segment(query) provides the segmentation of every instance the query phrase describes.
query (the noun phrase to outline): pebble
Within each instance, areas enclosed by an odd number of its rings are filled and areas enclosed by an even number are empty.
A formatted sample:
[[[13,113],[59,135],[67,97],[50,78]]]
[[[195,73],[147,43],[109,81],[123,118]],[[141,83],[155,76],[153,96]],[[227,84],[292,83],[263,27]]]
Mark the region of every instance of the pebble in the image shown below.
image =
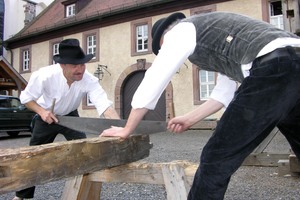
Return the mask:
[[[299,177],[286,176],[282,177],[278,176],[277,167],[269,167],[241,166],[232,177],[225,196],[225,200],[296,200],[300,199],[300,189],[299,185],[300,181]],[[161,133],[151,135],[150,139],[153,144],[153,147],[150,152],[150,156],[142,160],[146,162],[170,162],[176,160],[185,160],[197,163],[199,162],[201,150],[211,135],[212,132],[208,130],[196,131],[198,130],[191,130],[183,134]],[[164,185],[141,184],[125,183],[103,183],[101,195],[101,200],[165,200],[167,196]],[[37,186],[34,200],[60,200],[63,191],[65,180],[61,180],[43,185]],[[284,137],[279,133],[274,137],[272,141],[264,151],[271,153],[290,153],[290,148]],[[0,194],[0,200],[10,200],[14,197],[14,193]],[[3,145],[5,141],[0,141],[0,145],[3,149]],[[88,137],[96,137],[92,135]]]

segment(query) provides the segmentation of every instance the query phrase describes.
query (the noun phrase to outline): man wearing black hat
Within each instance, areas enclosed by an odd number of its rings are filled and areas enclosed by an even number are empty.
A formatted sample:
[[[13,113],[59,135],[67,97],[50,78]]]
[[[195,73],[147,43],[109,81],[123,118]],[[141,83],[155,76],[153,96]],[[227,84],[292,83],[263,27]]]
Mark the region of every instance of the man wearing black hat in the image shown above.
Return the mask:
[[[57,115],[79,116],[77,110],[84,96],[88,95],[91,101],[95,106],[100,117],[102,115],[107,118],[120,118],[112,106],[112,102],[107,97],[107,95],[100,85],[98,79],[88,72],[86,69],[85,63],[92,59],[93,55],[92,54],[86,55],[81,48],[77,39],[65,39],[59,45],[59,54],[54,56],[53,58],[58,64],[53,65],[42,68],[32,74],[25,90],[21,92],[20,98],[22,103],[24,104],[30,109],[36,112],[37,114],[34,120],[34,125],[30,141],[30,145],[39,145],[53,142],[58,133],[60,133],[68,140],[87,138],[86,137],[85,133],[72,130],[54,123],[58,122]],[[15,200],[26,198],[33,198],[35,187],[32,187],[16,192]]]
[[[218,72],[217,83],[209,99],[196,109],[182,116],[175,117],[168,122],[168,129],[173,132],[181,133],[199,121],[225,107],[227,107],[219,122],[214,133],[205,146],[200,159],[200,164],[195,176],[188,198],[200,200],[205,199],[223,199],[231,176],[239,167],[247,156],[265,139],[276,125],[287,139],[297,157],[300,158],[300,44],[300,39],[296,35],[276,28],[270,24],[241,15],[224,12],[214,12],[205,14],[197,15],[187,18],[181,13],[175,13],[166,18],[160,20],[155,23],[152,30],[153,41],[152,46],[153,51],[157,56],[152,65],[147,71],[143,80],[133,97],[131,112],[125,128],[116,127],[103,131],[102,136],[119,136],[125,138],[129,136],[149,109],[153,109],[163,91],[173,76],[187,58],[200,69]],[[238,81],[240,85],[237,90]]]

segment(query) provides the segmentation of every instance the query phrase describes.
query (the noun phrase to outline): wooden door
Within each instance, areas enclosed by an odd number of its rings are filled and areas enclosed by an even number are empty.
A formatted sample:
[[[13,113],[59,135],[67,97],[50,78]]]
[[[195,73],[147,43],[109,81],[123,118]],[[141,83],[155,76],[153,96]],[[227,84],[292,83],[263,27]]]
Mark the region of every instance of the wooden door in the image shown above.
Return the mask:
[[[122,115],[124,119],[128,119],[130,113],[131,107],[132,109],[131,104],[132,98],[136,90],[144,77],[145,71],[137,71],[133,73],[124,81],[123,85],[122,96],[123,100],[122,111],[123,115]],[[154,110],[150,110],[144,117],[143,119],[145,120],[160,121],[165,121],[166,119],[166,106],[165,91],[164,91],[159,100]]]

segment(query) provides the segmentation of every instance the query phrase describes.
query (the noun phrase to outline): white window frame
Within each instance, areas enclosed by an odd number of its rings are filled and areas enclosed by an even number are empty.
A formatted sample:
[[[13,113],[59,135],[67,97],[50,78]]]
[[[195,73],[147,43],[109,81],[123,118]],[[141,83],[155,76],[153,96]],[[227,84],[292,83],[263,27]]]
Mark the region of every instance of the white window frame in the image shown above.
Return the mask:
[[[89,95],[86,95],[86,105],[89,106],[94,106],[94,105],[91,101]]]
[[[75,3],[73,4],[67,5],[66,8],[66,17],[71,17],[75,15],[76,14]]]
[[[29,65],[30,63],[30,53],[28,49],[24,50],[22,52],[22,71],[29,71],[30,67]]]
[[[96,35],[89,35],[89,37],[88,35],[86,39],[87,43],[86,41],[87,47],[87,54],[92,54],[94,55],[92,59],[96,59],[96,54],[97,46]]]
[[[215,76],[215,72],[202,70],[199,70],[199,91],[200,99],[203,100],[207,100],[209,97],[215,85],[216,80]],[[204,76],[205,74],[204,78],[205,80],[201,79],[204,77],[200,74],[202,74],[205,73]],[[210,80],[208,79],[212,77],[212,80]]]
[[[144,25],[140,25],[136,26],[136,52],[143,52],[148,51],[148,45],[149,47],[148,40],[149,42],[148,37],[148,24],[142,24]]]
[[[54,45],[53,43],[52,50],[52,54],[53,56],[59,54],[59,43],[55,43]],[[55,64],[57,63],[53,60],[52,63]]]
[[[274,14],[274,9],[272,3],[273,2],[282,2],[280,1],[272,1],[269,3],[269,7],[270,13],[269,12],[270,20],[270,24],[271,24],[280,29],[284,30],[283,14],[277,15]]]
[[[283,15],[278,15],[274,16],[270,16],[270,24],[271,24],[280,29],[284,30],[283,19]]]

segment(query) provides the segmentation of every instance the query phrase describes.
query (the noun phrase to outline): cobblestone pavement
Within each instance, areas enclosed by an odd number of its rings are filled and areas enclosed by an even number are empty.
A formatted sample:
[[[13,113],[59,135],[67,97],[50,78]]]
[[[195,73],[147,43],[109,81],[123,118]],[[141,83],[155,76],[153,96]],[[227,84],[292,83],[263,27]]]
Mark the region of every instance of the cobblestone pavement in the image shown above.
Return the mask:
[[[265,167],[243,166],[233,175],[224,200],[296,200],[300,199],[300,178],[296,177],[281,177],[277,175],[278,167]],[[183,134],[161,133],[151,135],[150,139],[153,144],[153,148],[151,149],[150,156],[141,161],[152,162],[170,162],[176,160],[185,160],[198,163],[200,154],[204,146],[212,132],[208,130],[202,131],[191,130]],[[103,183],[101,195],[101,200],[155,200],[166,199],[166,193],[163,185],[117,183]],[[57,200],[61,197],[64,186],[65,180],[58,181],[38,186],[37,186],[34,200]],[[4,133],[0,133],[0,148],[15,148],[28,145],[30,137],[29,133],[22,133],[18,138],[10,138]],[[289,153],[290,148],[284,137],[280,134],[277,135],[264,151],[271,153]],[[11,200],[15,193],[0,194],[0,200]],[[65,139],[60,136],[55,141],[61,141]],[[88,137],[97,137],[97,135],[88,135]]]

